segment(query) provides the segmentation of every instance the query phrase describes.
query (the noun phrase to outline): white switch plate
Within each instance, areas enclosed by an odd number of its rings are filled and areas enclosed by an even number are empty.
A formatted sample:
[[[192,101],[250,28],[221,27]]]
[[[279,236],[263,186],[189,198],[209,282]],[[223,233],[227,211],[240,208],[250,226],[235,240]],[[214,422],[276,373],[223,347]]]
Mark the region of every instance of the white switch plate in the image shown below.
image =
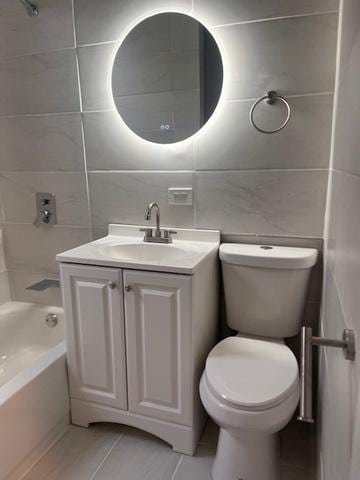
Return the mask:
[[[193,203],[193,191],[192,187],[169,187],[168,190],[168,204],[171,205],[192,205]]]

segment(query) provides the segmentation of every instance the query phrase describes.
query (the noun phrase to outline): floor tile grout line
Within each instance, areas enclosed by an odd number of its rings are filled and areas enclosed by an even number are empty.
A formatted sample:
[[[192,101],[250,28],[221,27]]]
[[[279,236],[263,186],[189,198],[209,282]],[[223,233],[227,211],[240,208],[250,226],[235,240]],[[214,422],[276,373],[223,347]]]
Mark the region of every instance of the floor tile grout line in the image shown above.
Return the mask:
[[[48,445],[44,451],[36,461],[28,468],[26,470],[22,475],[21,473],[19,480],[26,480],[26,478],[37,466],[49,453],[61,440],[67,433],[70,429],[71,428],[71,424],[69,424],[62,433],[61,433]]]
[[[114,449],[125,435],[128,430],[128,428],[124,428],[124,430],[114,442],[114,443],[109,450],[105,456],[99,464],[94,472],[89,478],[89,480],[94,480],[95,477],[101,468],[109,457],[113,451]]]
[[[182,454],[178,462],[170,479],[170,480],[174,480],[177,473],[184,458],[184,454],[183,456]]]

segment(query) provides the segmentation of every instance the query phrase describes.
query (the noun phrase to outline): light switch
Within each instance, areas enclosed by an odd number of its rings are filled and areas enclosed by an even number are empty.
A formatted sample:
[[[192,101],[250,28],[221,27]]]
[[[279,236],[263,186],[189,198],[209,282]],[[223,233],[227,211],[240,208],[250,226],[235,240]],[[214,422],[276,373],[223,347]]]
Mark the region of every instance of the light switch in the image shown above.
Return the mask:
[[[168,204],[171,205],[192,205],[193,201],[193,191],[192,187],[169,187],[168,190]]]

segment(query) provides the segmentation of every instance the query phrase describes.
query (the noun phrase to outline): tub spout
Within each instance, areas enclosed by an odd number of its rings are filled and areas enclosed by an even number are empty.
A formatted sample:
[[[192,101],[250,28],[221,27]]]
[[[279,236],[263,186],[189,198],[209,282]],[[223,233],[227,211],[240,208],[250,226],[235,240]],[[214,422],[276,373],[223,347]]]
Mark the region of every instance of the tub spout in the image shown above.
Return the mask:
[[[26,290],[39,291],[43,291],[50,288],[56,288],[60,287],[60,280],[56,279],[43,279],[41,281],[27,287],[26,286]]]

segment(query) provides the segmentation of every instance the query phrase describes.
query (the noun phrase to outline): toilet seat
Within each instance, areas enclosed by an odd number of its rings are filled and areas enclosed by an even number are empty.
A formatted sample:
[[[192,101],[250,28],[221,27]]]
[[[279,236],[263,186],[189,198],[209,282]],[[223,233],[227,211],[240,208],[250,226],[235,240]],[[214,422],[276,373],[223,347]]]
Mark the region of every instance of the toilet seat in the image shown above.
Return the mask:
[[[207,358],[205,372],[208,385],[211,391],[218,399],[232,407],[244,410],[253,411],[266,410],[282,403],[297,390],[299,381],[298,366],[295,356],[288,347],[282,344],[256,339],[237,337],[229,337],[215,346]]]

